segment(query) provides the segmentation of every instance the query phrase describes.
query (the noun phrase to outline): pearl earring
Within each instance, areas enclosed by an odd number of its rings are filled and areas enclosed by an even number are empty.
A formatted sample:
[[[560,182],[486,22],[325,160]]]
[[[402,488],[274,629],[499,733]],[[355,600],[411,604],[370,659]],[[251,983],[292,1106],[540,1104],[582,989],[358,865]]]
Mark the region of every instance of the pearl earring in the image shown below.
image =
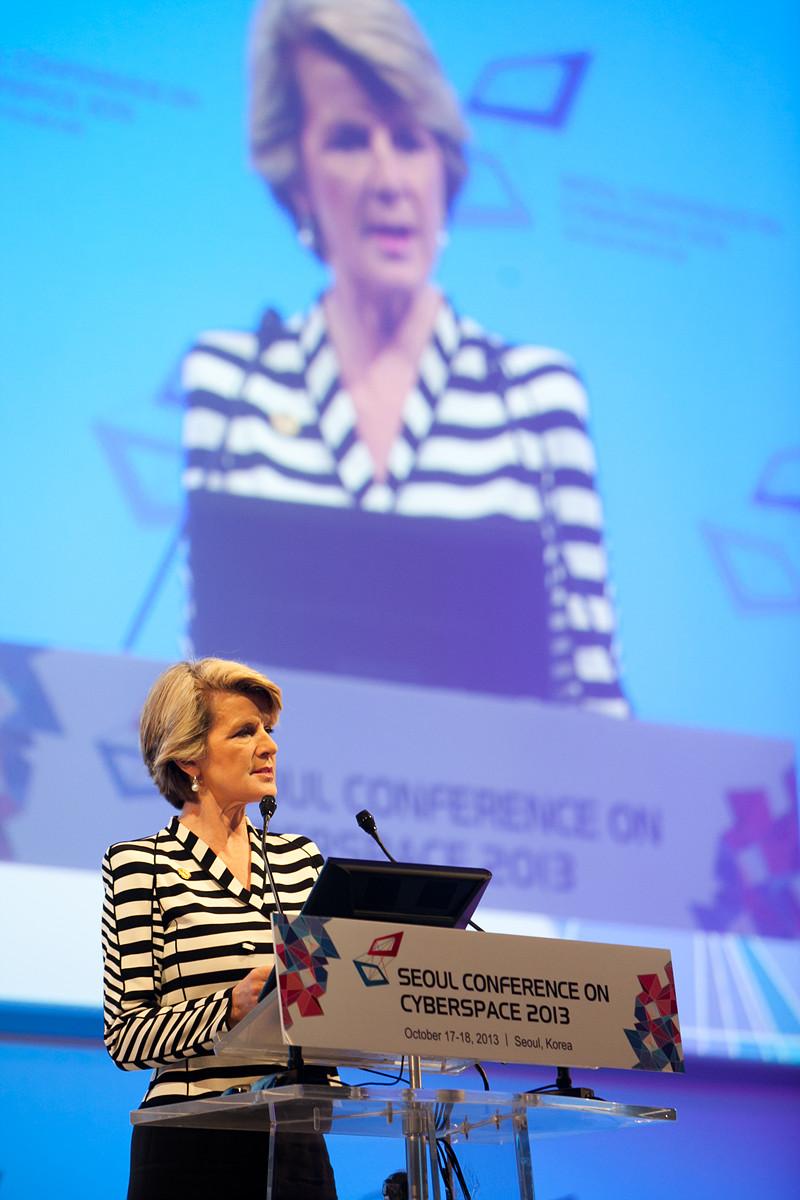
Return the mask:
[[[191,789],[193,793],[199,793],[199,776],[193,776],[191,784]]]
[[[310,251],[314,249],[316,239],[313,226],[309,217],[302,217],[297,228],[297,238],[300,244],[306,249]]]

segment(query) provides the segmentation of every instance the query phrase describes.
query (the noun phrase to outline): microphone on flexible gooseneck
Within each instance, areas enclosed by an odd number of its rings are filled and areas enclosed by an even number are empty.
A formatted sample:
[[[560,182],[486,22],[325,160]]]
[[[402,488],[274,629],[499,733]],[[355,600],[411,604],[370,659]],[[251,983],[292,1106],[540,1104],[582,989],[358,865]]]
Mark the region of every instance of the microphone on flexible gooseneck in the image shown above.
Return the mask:
[[[269,882],[280,918],[285,918],[285,913],[276,887],[268,854],[266,848],[266,840],[269,824],[277,808],[277,800],[272,796],[264,796],[259,803],[259,808],[263,821],[263,826],[261,838],[262,848],[262,855]]]
[[[378,845],[387,859],[392,862],[397,861],[385,846],[380,837],[375,819],[371,813],[365,809],[356,814],[356,820],[361,829],[369,835]]]
[[[313,1084],[326,1081],[330,1072],[325,1072],[325,1079],[319,1079],[321,1069],[307,1066],[303,1060],[301,1046],[289,1046],[288,1070],[272,1076],[271,1087],[280,1087],[286,1084],[302,1084],[306,1082]],[[264,819],[264,827],[261,831],[261,856],[264,860],[264,865],[278,912],[278,916],[285,920],[286,915],[276,886],[269,855],[266,851],[266,835],[278,804],[274,796],[265,796],[258,801],[259,812]],[[258,998],[263,998],[266,990],[266,986]]]
[[[267,831],[268,825],[277,808],[277,800],[272,796],[264,796],[259,803],[259,809],[265,824],[264,831]]]
[[[387,859],[394,863],[398,862],[391,853],[387,849],[380,837],[375,819],[371,813],[365,809],[356,814],[356,820],[360,828],[370,836],[377,844]],[[467,923],[474,929],[480,932],[485,932],[478,924],[471,920]]]

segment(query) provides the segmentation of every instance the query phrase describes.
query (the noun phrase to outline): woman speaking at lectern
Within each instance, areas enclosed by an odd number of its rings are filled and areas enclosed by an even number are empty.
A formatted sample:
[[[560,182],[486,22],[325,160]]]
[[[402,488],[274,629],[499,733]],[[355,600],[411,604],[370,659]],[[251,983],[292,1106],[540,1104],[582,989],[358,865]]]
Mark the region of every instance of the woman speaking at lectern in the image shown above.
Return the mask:
[[[330,287],[304,314],[285,319],[269,309],[253,333],[219,330],[202,335],[184,362],[188,566],[193,585],[189,633],[196,652],[251,656],[286,667],[429,686],[472,690],[535,697],[621,715],[628,710],[620,689],[593,449],[586,429],[586,396],[571,361],[561,352],[537,345],[509,345],[460,315],[433,280],[451,212],[467,174],[466,133],[456,97],[420,27],[399,0],[266,0],[256,11],[251,40],[250,152],[253,165],[291,219],[302,247],[325,263]],[[261,603],[259,625],[244,619],[256,593]]]
[[[271,915],[276,909],[262,855],[261,834],[247,818],[246,807],[276,793],[274,726],[281,707],[280,688],[260,673],[236,662],[210,658],[171,666],[156,682],[145,702],[140,725],[142,754],[153,780],[177,813],[156,835],[110,846],[103,863],[104,1039],[112,1058],[122,1069],[152,1068],[153,1072],[143,1104],[149,1106],[218,1095],[230,1087],[247,1087],[275,1064],[225,1065],[213,1053],[214,1038],[235,1025],[255,1006],[272,963]],[[266,1187],[269,1134],[221,1130],[166,1128],[138,1125],[133,1130],[128,1200],[164,1200],[264,1196]],[[281,1138],[276,1145],[277,1186],[272,1194],[282,1200],[333,1200],[336,1190],[323,1138],[316,1136]],[[323,861],[315,844],[299,834],[268,834],[266,843],[277,890],[286,911],[301,908]]]

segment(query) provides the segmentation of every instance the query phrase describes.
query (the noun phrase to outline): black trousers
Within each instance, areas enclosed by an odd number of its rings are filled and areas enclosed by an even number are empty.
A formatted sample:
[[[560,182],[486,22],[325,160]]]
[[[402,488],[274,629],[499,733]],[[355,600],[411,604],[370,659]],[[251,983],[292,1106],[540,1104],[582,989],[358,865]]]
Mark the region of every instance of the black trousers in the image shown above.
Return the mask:
[[[127,1200],[217,1200],[234,1194],[238,1200],[263,1200],[266,1196],[269,1133],[137,1125],[132,1133],[130,1175]],[[337,1200],[334,1178],[323,1136],[314,1134],[281,1134],[276,1141],[273,1200]]]

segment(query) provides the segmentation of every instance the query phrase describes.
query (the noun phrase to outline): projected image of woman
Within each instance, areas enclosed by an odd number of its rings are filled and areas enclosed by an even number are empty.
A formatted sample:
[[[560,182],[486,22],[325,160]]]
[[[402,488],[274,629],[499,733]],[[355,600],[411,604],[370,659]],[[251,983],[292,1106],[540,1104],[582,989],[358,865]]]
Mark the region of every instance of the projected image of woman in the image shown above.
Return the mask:
[[[452,209],[466,177],[465,128],[455,96],[418,25],[397,0],[268,0],[257,12],[251,36],[251,159],[293,221],[301,243],[327,265],[331,285],[304,315],[284,320],[270,309],[255,334],[220,332],[203,335],[185,362],[189,566],[194,584],[191,634],[196,650],[255,655],[271,663],[368,677],[531,696],[625,713],[618,674],[593,449],[586,431],[586,396],[568,357],[545,347],[506,344],[461,315],[432,280]],[[257,645],[243,643],[244,615],[256,594],[263,614]]]
[[[218,1095],[230,1087],[246,1088],[270,1069],[264,1063],[227,1063],[214,1054],[215,1037],[236,1025],[254,1008],[272,965],[273,944],[270,917],[276,909],[262,852],[261,832],[248,821],[246,807],[276,793],[276,744],[271,733],[282,706],[281,690],[261,673],[240,663],[212,658],[173,665],[154,683],[143,709],[140,726],[143,759],[160,792],[178,812],[158,834],[110,846],[103,863],[104,1040],[113,1060],[124,1070],[147,1068],[153,1071],[143,1104],[148,1107]],[[162,1128],[143,1124],[133,1127],[128,1200],[165,1200],[169,1197],[265,1196],[267,1180],[269,1134],[218,1129]],[[275,1150],[276,1184],[272,1195],[293,1200],[335,1200],[334,1182],[323,1137],[279,1138]],[[318,848],[304,836],[268,833],[265,845],[284,910],[296,912],[305,900],[323,863]]]

